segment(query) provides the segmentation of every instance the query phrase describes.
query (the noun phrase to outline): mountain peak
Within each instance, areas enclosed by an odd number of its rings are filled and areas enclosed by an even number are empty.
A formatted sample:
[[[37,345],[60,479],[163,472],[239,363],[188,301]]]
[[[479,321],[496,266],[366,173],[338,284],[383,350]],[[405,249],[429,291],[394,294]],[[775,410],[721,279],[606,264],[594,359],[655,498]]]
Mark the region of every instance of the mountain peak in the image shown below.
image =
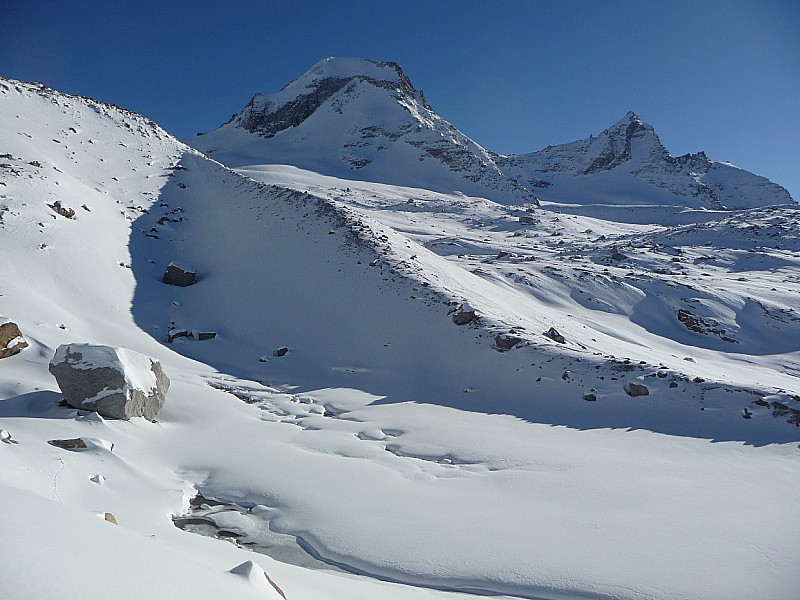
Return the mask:
[[[392,62],[381,62],[370,59],[343,57],[329,57],[319,61],[296,81],[307,81],[312,82],[320,79],[333,78],[351,79],[356,78],[365,78],[380,81],[399,83],[406,77],[398,63]]]
[[[364,83],[388,92],[399,98],[411,98],[430,111],[422,93],[416,90],[399,65],[394,62],[381,62],[368,59],[329,57],[318,62],[305,73],[275,94],[256,94],[241,113],[231,119],[235,126],[264,137],[271,137],[289,128],[296,127],[308,118],[330,98],[345,89]]]

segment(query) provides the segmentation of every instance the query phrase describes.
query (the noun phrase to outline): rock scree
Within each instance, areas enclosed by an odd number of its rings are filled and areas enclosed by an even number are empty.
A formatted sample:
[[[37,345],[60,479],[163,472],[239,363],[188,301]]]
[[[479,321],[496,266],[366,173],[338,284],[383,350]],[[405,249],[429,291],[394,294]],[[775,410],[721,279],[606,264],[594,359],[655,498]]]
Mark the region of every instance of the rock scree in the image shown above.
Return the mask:
[[[149,420],[154,419],[163,406],[170,382],[157,360],[124,348],[80,343],[60,345],[50,363],[49,369],[57,381],[67,403],[74,408],[96,412],[107,417],[127,420],[133,417],[143,416]]]

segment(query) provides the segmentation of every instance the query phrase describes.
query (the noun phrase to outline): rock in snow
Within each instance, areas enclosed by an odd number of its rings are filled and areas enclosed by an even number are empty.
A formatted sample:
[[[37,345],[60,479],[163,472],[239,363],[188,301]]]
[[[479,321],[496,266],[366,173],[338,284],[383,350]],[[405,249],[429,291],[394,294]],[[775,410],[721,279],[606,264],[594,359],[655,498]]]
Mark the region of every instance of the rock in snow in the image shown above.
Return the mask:
[[[20,330],[17,324],[10,321],[2,322],[4,318],[0,317],[0,359],[9,357],[15,355],[28,346],[28,344],[24,339]]]
[[[82,344],[67,344],[59,347],[50,363],[49,369],[56,379],[67,403],[75,408],[94,411],[108,417],[127,420],[133,417],[141,416],[153,420],[163,405],[170,382],[158,361],[128,349],[100,345]]]
[[[649,390],[647,386],[643,384],[639,384],[634,382],[627,382],[625,385],[625,390],[627,394],[634,397],[639,396],[644,396],[649,395]]]
[[[187,287],[196,283],[197,272],[191,268],[171,262],[167,267],[162,279],[162,282],[166,284],[182,287]]]

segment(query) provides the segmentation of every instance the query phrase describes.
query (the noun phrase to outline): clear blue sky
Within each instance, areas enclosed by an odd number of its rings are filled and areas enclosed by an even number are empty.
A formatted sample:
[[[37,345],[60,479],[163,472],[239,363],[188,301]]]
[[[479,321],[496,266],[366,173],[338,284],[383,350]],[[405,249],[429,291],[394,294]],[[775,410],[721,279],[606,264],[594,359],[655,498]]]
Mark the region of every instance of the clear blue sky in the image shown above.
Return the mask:
[[[712,159],[728,161],[782,183],[800,201],[800,1],[631,1],[381,1],[228,2],[0,0],[0,76],[42,82],[55,88],[117,104],[149,116],[180,138],[213,129],[241,109],[255,92],[275,92],[325,56],[354,56],[398,61],[437,112],[481,144],[500,152],[521,153],[599,133],[632,109],[653,126],[673,155],[704,149]]]

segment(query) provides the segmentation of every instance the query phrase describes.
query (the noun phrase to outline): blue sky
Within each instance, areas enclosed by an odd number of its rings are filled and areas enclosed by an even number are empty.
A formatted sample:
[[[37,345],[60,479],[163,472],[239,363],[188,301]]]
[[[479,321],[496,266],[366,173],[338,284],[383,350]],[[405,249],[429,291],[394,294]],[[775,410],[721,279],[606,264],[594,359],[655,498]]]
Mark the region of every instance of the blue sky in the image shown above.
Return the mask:
[[[325,56],[354,56],[398,61],[437,112],[481,144],[499,152],[516,154],[597,134],[632,109],[653,126],[673,155],[703,150],[714,160],[725,160],[775,180],[800,200],[800,5],[796,1],[710,2],[701,0],[660,2],[518,1],[294,2],[179,2],[143,0],[139,2],[0,0],[0,76],[39,81],[55,88],[117,104],[149,116],[180,138],[215,128],[244,106],[254,93],[276,91]]]

